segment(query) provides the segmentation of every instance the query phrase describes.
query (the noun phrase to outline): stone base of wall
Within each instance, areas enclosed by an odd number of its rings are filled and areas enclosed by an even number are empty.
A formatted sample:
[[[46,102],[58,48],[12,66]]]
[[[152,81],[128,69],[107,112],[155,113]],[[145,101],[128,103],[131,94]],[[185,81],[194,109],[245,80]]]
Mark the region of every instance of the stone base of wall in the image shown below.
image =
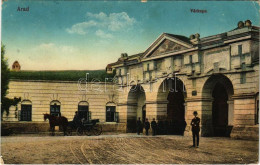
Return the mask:
[[[230,138],[238,139],[255,140],[259,140],[259,125],[255,125],[257,126],[239,126],[233,127],[232,131],[230,136],[232,137]]]
[[[50,127],[48,122],[2,122],[1,125],[1,131],[2,135],[15,134],[24,134],[28,133],[28,134],[32,133],[49,132]],[[124,123],[101,123],[103,132],[126,132],[126,124]],[[58,131],[57,127],[56,126],[55,131]]]
[[[6,132],[8,135],[8,130],[10,130],[13,134],[30,133],[34,133],[45,132],[49,131],[49,123],[47,122],[2,122],[1,125],[2,135],[6,135]]]
[[[126,124],[124,123],[103,123],[101,124],[102,126],[102,131],[105,132],[120,132],[125,133],[126,131]]]

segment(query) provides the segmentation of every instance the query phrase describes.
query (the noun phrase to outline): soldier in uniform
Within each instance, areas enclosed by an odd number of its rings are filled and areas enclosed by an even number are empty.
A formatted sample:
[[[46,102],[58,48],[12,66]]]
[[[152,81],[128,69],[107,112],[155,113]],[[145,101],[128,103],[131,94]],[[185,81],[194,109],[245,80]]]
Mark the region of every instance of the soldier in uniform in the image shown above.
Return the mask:
[[[196,116],[198,115],[197,111],[194,111],[193,113],[194,117],[191,122],[192,129],[193,139],[193,147],[198,147],[199,145],[199,140],[200,124],[200,118]],[[195,138],[197,138],[197,146],[195,143]]]
[[[152,135],[155,136],[156,134],[157,124],[155,120],[155,118],[153,118],[153,121],[151,123],[152,131]]]
[[[146,118],[145,125],[146,135],[148,135],[148,132],[150,128],[150,121],[149,123],[148,118]]]
[[[142,129],[142,123],[140,119],[140,117],[139,117],[136,124],[137,126],[137,133],[139,136]]]

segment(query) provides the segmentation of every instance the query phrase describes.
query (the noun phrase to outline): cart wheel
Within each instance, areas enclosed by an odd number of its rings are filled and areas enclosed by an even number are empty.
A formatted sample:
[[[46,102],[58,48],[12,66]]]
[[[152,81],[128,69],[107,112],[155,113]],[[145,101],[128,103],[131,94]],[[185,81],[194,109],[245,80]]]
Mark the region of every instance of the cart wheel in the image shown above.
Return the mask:
[[[76,134],[80,136],[83,135],[83,131],[84,132],[82,128],[80,127],[78,127],[76,131],[78,133]]]
[[[86,129],[85,132],[85,133],[87,136],[91,136],[91,130],[90,129]]]
[[[97,136],[101,134],[102,132],[102,126],[100,125],[95,125],[92,130],[94,135],[98,135]]]
[[[69,127],[67,129],[67,135],[70,136],[72,135],[72,129],[73,128]]]

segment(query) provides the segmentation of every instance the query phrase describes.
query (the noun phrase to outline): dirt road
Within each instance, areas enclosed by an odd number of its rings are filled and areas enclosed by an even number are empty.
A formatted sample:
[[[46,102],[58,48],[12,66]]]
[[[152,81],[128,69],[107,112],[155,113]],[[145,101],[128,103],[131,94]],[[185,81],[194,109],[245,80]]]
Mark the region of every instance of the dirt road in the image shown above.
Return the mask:
[[[2,137],[1,153],[3,157],[4,162],[10,164],[22,163],[45,164],[60,164],[64,163],[69,164],[138,164],[164,164],[168,163],[181,164],[193,163],[191,164],[202,163],[206,163],[210,164],[215,163],[238,163],[245,164],[258,162],[258,141],[234,140],[227,138],[201,138],[200,148],[192,148],[192,140],[190,137],[174,136],[158,136],[154,137],[150,136],[141,136],[125,134],[121,135],[104,135],[96,137],[76,136],[67,137],[59,136],[52,137],[48,136],[39,137],[31,136],[24,136]]]

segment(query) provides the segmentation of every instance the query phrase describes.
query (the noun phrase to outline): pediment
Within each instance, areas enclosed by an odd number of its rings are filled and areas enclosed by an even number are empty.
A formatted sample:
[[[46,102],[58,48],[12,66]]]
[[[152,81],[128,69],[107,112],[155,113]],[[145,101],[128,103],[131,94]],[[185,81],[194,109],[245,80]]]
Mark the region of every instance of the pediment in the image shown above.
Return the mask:
[[[180,39],[174,37],[164,33],[148,48],[145,52],[144,58],[154,57],[169,53],[174,52],[176,52],[191,48],[193,47],[193,45]]]

